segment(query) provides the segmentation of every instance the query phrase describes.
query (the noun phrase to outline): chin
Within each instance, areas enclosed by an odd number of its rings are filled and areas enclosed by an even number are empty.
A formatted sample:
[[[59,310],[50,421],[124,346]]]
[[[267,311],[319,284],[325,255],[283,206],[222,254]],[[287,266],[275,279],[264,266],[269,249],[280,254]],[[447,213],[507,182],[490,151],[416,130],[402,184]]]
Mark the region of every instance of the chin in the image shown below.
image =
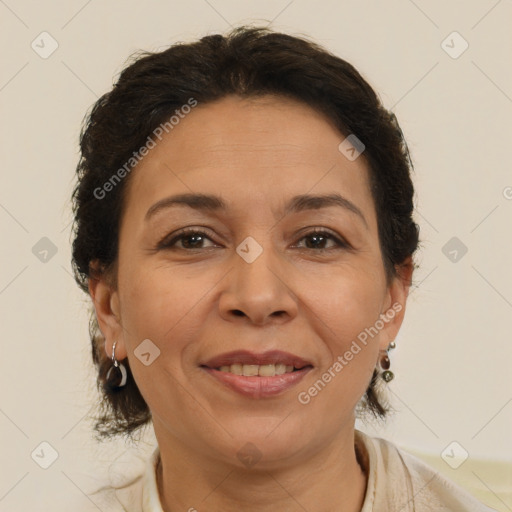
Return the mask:
[[[296,456],[300,452],[304,450],[310,441],[304,437],[305,430],[304,426],[297,422],[296,418],[283,421],[285,415],[280,417],[264,418],[246,418],[246,421],[239,422],[235,425],[222,424],[232,436],[225,436],[219,450],[223,453],[230,453],[230,457],[238,459],[237,464],[246,465],[245,459],[258,460],[257,464],[259,469],[268,468],[275,468],[278,464]],[[253,461],[250,467],[257,466]],[[229,462],[233,462],[232,458]]]

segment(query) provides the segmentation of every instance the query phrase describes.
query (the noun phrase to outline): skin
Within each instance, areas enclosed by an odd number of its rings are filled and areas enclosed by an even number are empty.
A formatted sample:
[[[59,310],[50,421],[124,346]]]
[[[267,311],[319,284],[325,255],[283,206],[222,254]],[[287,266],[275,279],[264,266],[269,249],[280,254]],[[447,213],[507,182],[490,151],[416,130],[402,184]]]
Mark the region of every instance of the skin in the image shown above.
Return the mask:
[[[118,361],[127,357],[137,384],[152,413],[161,456],[157,483],[165,512],[191,509],[214,511],[233,510],[237,507],[252,512],[270,510],[360,511],[368,477],[357,462],[354,447],[354,409],[366,389],[380,354],[395,338],[402,322],[412,269],[387,282],[379,244],[376,215],[364,156],[350,162],[337,148],[345,137],[321,114],[298,101],[268,96],[250,100],[232,97],[195,107],[140,163],[130,177],[120,231],[116,289],[104,278],[90,281],[90,289],[108,358],[115,340]],[[200,362],[237,348],[260,352],[275,349],[291,352],[311,362],[314,367],[297,386],[276,397],[261,399],[247,398],[223,386],[199,367]],[[365,328],[370,327],[397,302],[402,308],[306,406],[296,396],[317,381]],[[220,195],[228,205],[228,211],[200,212],[185,206],[163,209],[146,221],[146,211],[158,201],[174,194],[192,192]],[[297,194],[328,194],[336,191],[358,207],[366,220],[337,205],[283,215],[283,208],[288,199]],[[163,238],[186,226],[197,228],[207,236],[191,245],[191,238],[178,240],[174,249],[154,249]],[[146,367],[133,353],[144,339],[149,339],[161,350],[160,356]],[[254,262],[248,264],[235,250],[250,235],[264,250]],[[236,455],[249,442],[255,445],[262,458],[249,468]],[[351,245],[339,248],[332,239],[305,237],[314,228],[321,228]]]

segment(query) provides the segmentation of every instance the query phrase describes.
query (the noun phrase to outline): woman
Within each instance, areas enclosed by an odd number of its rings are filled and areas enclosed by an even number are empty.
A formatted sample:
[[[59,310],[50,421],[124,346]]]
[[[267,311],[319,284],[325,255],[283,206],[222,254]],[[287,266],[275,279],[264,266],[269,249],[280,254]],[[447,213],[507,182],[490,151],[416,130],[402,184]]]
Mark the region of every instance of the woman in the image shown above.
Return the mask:
[[[363,511],[490,510],[425,465],[385,440],[372,438],[354,429],[355,415],[362,410],[384,418],[387,409],[381,389],[393,376],[387,355],[403,321],[419,230],[413,219],[413,192],[407,148],[394,115],[383,108],[372,89],[351,65],[307,40],[262,29],[241,27],[227,36],[211,35],[191,44],[178,44],[162,52],[142,55],[122,72],[113,89],[96,103],[82,131],[78,183],[74,193],[75,229],[73,260],[77,282],[92,298],[95,310],[91,327],[92,351],[104,405],[95,428],[102,438],[120,434],[130,436],[151,421],[158,443],[142,477],[116,496],[123,510],[154,512],[194,511]]]

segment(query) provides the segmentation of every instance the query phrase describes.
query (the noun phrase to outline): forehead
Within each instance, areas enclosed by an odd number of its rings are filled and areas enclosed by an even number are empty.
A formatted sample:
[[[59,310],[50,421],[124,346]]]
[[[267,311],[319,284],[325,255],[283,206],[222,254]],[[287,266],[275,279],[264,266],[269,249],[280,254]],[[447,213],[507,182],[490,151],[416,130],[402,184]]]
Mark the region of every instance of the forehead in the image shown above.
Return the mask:
[[[362,157],[350,162],[337,148],[345,137],[323,114],[300,102],[282,97],[269,96],[245,99],[233,95],[214,102],[197,106],[174,126],[137,166],[130,181],[127,201],[133,208],[133,191],[137,190],[137,204],[141,207],[176,192],[218,192],[241,201],[258,200],[268,203],[284,194],[289,195],[339,191],[359,202],[362,209],[372,207],[366,162]]]

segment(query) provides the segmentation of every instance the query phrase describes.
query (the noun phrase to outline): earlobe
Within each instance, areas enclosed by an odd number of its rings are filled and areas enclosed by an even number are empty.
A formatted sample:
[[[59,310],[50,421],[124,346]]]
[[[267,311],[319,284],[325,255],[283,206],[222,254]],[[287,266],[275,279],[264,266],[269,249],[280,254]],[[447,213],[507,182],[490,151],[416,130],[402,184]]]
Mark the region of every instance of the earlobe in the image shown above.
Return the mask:
[[[105,339],[105,348],[106,354],[109,358],[112,353],[112,345],[116,340],[116,357],[119,361],[127,357],[121,322],[120,313],[118,292],[109,285],[104,276],[89,278],[89,291],[94,307],[99,328]]]

